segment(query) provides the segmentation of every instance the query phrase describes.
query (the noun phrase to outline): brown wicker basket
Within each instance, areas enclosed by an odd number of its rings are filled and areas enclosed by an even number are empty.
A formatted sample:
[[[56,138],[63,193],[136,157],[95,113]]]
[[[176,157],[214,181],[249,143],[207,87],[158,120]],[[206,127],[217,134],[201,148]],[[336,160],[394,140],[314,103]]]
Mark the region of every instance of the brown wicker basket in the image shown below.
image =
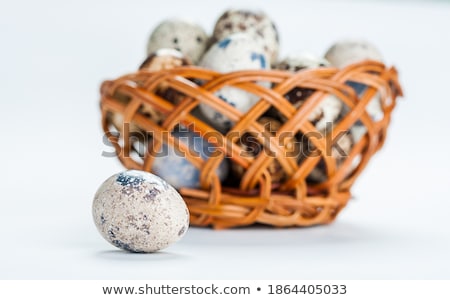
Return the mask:
[[[120,160],[126,168],[152,171],[153,152],[164,143],[181,148],[183,144],[174,144],[174,138],[166,134],[179,124],[186,126],[204,136],[210,132],[215,132],[218,138],[215,143],[218,154],[205,160],[186,153],[187,159],[200,170],[200,189],[179,189],[190,210],[192,225],[224,228],[261,223],[279,227],[292,226],[305,226],[330,223],[349,200],[351,187],[371,157],[383,144],[397,96],[402,95],[395,68],[387,68],[379,62],[365,61],[342,69],[324,68],[302,71],[294,74],[282,71],[241,71],[224,74],[196,67],[183,67],[157,72],[139,71],[102,84],[101,97],[102,125],[107,137],[114,146]],[[337,167],[337,160],[330,155],[325,155],[327,146],[324,141],[315,141],[314,146],[323,154],[300,161],[285,155],[286,140],[299,133],[317,131],[307,117],[327,94],[334,94],[350,108],[350,112],[337,122],[329,137],[334,138],[341,132],[348,131],[355,122],[359,121],[367,128],[367,133],[352,148],[347,158]],[[287,120],[275,134],[269,138],[270,151],[263,151],[256,157],[242,156],[236,133],[249,131],[264,132],[264,127],[256,121],[269,110],[275,110]],[[146,152],[142,160],[137,159],[131,140],[130,134],[126,129],[120,137],[111,132],[111,122],[109,116],[112,112],[122,114],[124,124],[131,123],[152,134],[154,150]],[[242,113],[215,96],[215,91],[225,86],[232,86],[260,96],[260,100],[246,114]],[[201,103],[205,103],[234,122],[232,129],[224,134],[219,132],[197,117],[193,110]],[[225,158],[244,168],[245,173],[235,185],[222,184],[216,174],[216,169]],[[316,90],[298,110],[282,96],[296,87]],[[374,122],[365,111],[365,107],[376,93],[380,93],[384,115],[382,120]],[[319,162],[326,165],[327,180],[313,184],[306,179]],[[275,158],[286,173],[285,180],[273,184],[268,167]],[[182,95],[182,100],[175,103],[162,97],[156,91],[161,84]],[[159,124],[138,110],[144,102],[165,117]],[[352,88],[344,83],[350,80],[370,87],[359,97]],[[271,89],[255,82],[272,82]]]

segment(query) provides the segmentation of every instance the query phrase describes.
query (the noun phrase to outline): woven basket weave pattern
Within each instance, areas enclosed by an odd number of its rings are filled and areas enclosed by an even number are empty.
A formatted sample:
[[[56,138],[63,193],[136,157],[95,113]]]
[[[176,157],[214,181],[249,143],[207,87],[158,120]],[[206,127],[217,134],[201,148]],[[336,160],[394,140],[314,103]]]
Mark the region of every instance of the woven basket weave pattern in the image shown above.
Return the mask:
[[[126,168],[150,171],[154,158],[152,154],[165,143],[182,150],[188,160],[200,170],[200,189],[179,189],[190,210],[192,225],[224,228],[261,223],[276,226],[307,226],[331,222],[350,199],[350,188],[371,157],[383,144],[397,96],[402,94],[395,68],[387,68],[379,62],[367,61],[341,69],[323,68],[292,73],[281,71],[241,71],[224,74],[195,67],[184,67],[158,72],[139,71],[102,84],[101,93],[102,126],[108,138],[114,146],[121,162]],[[300,164],[296,158],[285,155],[289,150],[284,148],[295,135],[318,131],[307,118],[321,100],[329,94],[336,95],[351,111],[335,124],[329,138],[335,139],[338,134],[349,130],[358,120],[366,127],[367,133],[361,140],[354,144],[347,158],[338,167],[336,159],[327,154],[327,145],[323,139],[313,141],[314,147],[324,155],[305,158]],[[286,120],[276,133],[267,135],[265,146],[270,151],[262,151],[255,157],[240,156],[242,150],[238,142],[239,136],[248,131],[265,133],[264,126],[256,121],[270,109],[275,110]],[[214,132],[218,140],[215,144],[217,153],[206,160],[192,154],[180,143],[176,143],[169,133],[180,123],[203,136]],[[143,162],[134,158],[130,135],[126,129],[120,137],[111,133],[110,113],[120,113],[123,117],[123,122],[135,124],[144,131],[152,133],[152,150],[145,154]],[[246,113],[242,113],[216,96],[215,92],[226,86],[235,87],[257,95],[260,100]],[[206,123],[198,119],[192,112],[201,103],[206,104],[225,116],[235,124],[225,135],[220,133]],[[223,186],[215,172],[223,159],[228,159],[246,169],[237,186]],[[296,87],[316,90],[298,110],[283,96]],[[384,115],[382,120],[374,122],[364,110],[376,93],[380,95]],[[321,160],[326,166],[327,180],[314,185],[307,182],[307,177]],[[273,184],[268,167],[275,158],[286,173],[285,180],[277,184]],[[162,85],[185,96],[176,105],[158,95],[157,90]],[[159,125],[138,111],[143,104],[149,105],[166,117]],[[359,97],[351,87],[344,83],[348,81],[361,83],[370,87]],[[262,85],[256,82],[272,82],[272,89]],[[357,166],[352,165],[357,157],[359,161]],[[116,95],[122,95],[126,100],[121,99]]]

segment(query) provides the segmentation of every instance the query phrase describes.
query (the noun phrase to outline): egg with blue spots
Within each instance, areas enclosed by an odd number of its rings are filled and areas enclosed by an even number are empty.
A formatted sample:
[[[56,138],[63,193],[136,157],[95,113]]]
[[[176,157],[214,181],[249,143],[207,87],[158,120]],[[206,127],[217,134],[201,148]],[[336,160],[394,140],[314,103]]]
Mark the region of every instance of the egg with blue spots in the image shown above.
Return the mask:
[[[187,154],[182,152],[167,144],[163,144],[160,149],[155,155],[154,161],[152,167],[152,172],[165,179],[166,181],[177,189],[184,188],[200,188],[200,170],[193,165],[186,157]],[[183,144],[189,148],[189,154],[198,155],[202,160],[206,160],[214,153],[215,149],[214,145],[210,143],[198,134],[183,127],[178,127],[172,131],[171,135],[176,139],[178,143]],[[224,181],[228,174],[229,165],[227,160],[223,160],[217,169],[216,174],[220,181]]]
[[[262,70],[270,68],[270,63],[258,39],[246,33],[235,33],[219,41],[210,48],[205,54],[200,62],[200,66],[205,68],[224,73],[242,70]],[[260,98],[253,94],[237,88],[226,86],[215,92],[215,95],[223,101],[243,113],[247,112]],[[230,129],[234,123],[222,114],[203,102],[200,107],[204,116],[220,131],[225,131]],[[266,83],[258,83],[264,85]]]
[[[275,24],[268,15],[261,11],[235,9],[231,9],[224,12],[219,18],[214,26],[213,37],[214,40],[219,41],[235,33],[243,32],[259,39],[263,50],[272,63],[276,63],[279,51],[279,34]]]
[[[116,247],[127,251],[144,253],[157,251],[167,247],[181,239],[189,228],[189,212],[184,201],[178,192],[164,180],[153,174],[144,171],[128,170],[111,176],[100,186],[95,195],[92,207],[92,212],[95,225],[103,238]]]

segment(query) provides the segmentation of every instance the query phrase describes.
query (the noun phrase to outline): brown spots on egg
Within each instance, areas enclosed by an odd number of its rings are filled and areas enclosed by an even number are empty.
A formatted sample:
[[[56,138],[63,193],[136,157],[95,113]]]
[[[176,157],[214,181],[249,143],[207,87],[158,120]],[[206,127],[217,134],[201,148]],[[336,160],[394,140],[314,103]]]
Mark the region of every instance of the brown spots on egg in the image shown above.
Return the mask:
[[[187,207],[183,199],[174,188],[169,186],[160,178],[148,172],[129,170],[112,176],[104,182],[95,195],[92,208],[92,212],[95,224],[101,235],[114,246],[132,252],[155,252],[172,244],[182,238],[189,226],[189,219],[186,215]],[[134,194],[121,194],[122,187],[131,187],[139,185],[140,189],[135,189]],[[144,198],[153,190],[158,192],[156,201],[148,201]]]
[[[266,54],[272,63],[277,61],[279,44],[279,39],[276,27],[267,15],[262,12],[251,11],[247,10],[229,10],[222,15],[216,22],[213,32],[213,41],[219,41],[235,33],[242,32],[247,33],[256,39],[261,39],[262,45],[266,46],[264,50]]]
[[[225,23],[223,27],[224,27],[224,29],[228,30],[232,30],[233,28],[233,24],[230,22],[226,22],[228,23]]]

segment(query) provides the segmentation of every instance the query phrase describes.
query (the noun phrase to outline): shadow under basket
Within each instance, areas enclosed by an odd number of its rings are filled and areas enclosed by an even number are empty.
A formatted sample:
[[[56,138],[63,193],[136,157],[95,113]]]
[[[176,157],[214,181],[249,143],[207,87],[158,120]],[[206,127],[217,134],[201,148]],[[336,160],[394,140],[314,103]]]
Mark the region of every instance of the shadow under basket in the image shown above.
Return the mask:
[[[300,71],[296,73],[275,70],[239,71],[224,74],[192,66],[154,72],[142,70],[103,83],[101,87],[102,128],[125,168],[151,171],[156,154],[165,144],[184,153],[187,160],[198,170],[199,184],[198,188],[178,188],[189,208],[192,226],[211,226],[217,229],[249,225],[257,223],[279,227],[298,226],[307,226],[330,223],[346,205],[351,196],[350,189],[374,153],[382,147],[397,96],[402,95],[395,68],[389,68],[376,61],[364,61],[342,69],[324,68]],[[330,94],[339,99],[343,108],[341,114],[332,124],[332,130],[320,133],[310,115]],[[206,139],[214,148],[214,155],[203,157],[195,154],[170,133],[176,128],[187,128]],[[244,114],[218,96],[223,87],[232,87],[255,95],[256,103]],[[345,155],[333,155],[330,150],[339,135],[351,133],[357,126],[362,133],[357,140],[354,136],[351,147]],[[203,104],[229,120],[230,128],[219,131],[198,111]],[[244,148],[239,137],[248,132],[256,132],[255,138],[263,150],[253,155],[242,155]],[[316,155],[288,154],[292,144],[301,145],[300,138],[306,136]],[[227,178],[221,181],[216,171],[224,160],[242,170],[239,176],[230,171]],[[311,91],[300,106],[293,105],[285,96],[295,89]],[[271,116],[281,122],[276,131],[270,131],[259,121],[262,116]],[[366,109],[376,97],[380,102],[381,118],[374,119]],[[283,175],[276,180],[271,168],[275,165],[279,167]],[[313,180],[311,175],[319,169],[324,178]],[[356,83],[365,88],[360,92],[348,83]]]

